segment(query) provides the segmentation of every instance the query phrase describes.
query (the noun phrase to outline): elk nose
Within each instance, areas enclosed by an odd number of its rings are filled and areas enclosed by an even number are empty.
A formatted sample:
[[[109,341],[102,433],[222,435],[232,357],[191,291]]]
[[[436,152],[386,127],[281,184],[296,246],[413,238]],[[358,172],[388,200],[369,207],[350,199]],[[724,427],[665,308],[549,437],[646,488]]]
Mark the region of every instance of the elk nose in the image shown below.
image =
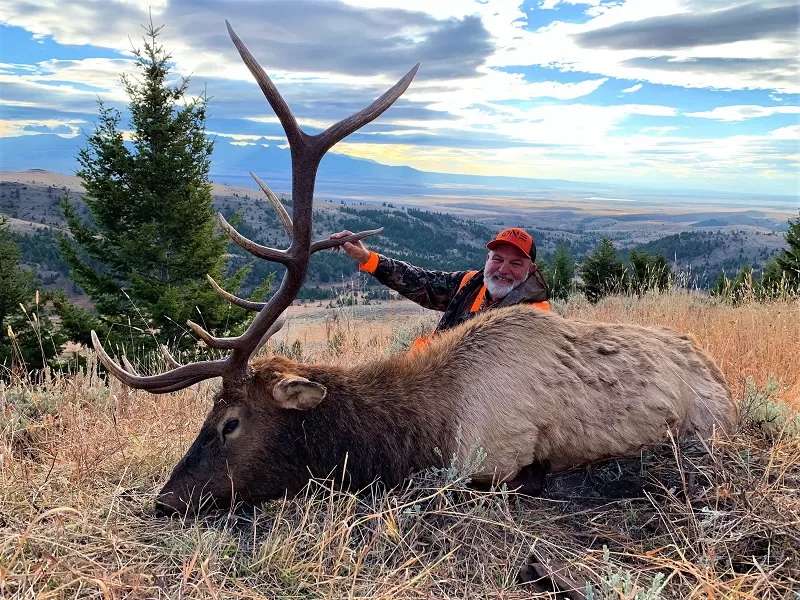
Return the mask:
[[[157,496],[154,513],[157,518],[170,517],[186,509],[186,505],[182,502],[180,498],[176,498],[174,494],[170,493],[163,493],[163,491]]]

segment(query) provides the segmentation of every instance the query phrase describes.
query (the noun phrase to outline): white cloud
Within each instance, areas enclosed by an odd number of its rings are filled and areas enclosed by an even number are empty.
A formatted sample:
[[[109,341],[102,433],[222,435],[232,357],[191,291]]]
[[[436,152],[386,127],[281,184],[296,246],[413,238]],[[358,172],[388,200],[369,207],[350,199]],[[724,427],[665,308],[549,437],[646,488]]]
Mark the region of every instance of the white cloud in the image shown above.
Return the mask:
[[[773,130],[769,132],[770,137],[777,139],[800,141],[800,125],[792,125]]]
[[[139,26],[148,19],[148,1],[139,6],[134,2],[115,1],[109,3],[104,7],[113,18],[106,20],[102,27],[96,27],[98,15],[96,6],[76,2],[52,0],[37,0],[35,7],[10,0],[1,0],[0,9],[5,24],[22,27],[31,32],[37,38],[51,37],[61,44],[70,45],[92,45],[126,51],[130,50],[129,35],[134,32],[133,37],[138,37]],[[153,14],[156,19],[161,11],[159,6],[154,6]],[[164,3],[156,1],[156,5]]]
[[[96,113],[98,98],[109,106],[123,107],[128,101],[119,77],[122,72],[130,72],[133,62],[126,59],[99,59],[89,58],[81,60],[47,60],[27,67],[22,74],[0,73],[0,106],[35,109],[41,112],[52,111],[85,115]],[[47,122],[47,116],[40,116],[37,121]],[[22,126],[28,123],[25,118],[18,122]],[[84,119],[76,121],[82,123]]]
[[[755,118],[767,117],[778,114],[800,114],[800,106],[773,106],[769,107],[754,105],[733,105],[717,107],[709,111],[695,112],[685,113],[685,116],[700,118],[717,120],[725,122],[737,122]]]
[[[606,82],[606,78],[586,80],[578,82],[564,83],[553,81],[527,82],[522,75],[487,70],[478,78],[448,82],[414,83],[405,95],[408,99],[430,103],[428,107],[448,111],[488,102],[513,101],[523,101],[541,98],[551,98],[559,100],[574,100],[593,93]]]
[[[614,106],[598,106],[580,103],[568,104],[541,104],[527,108],[522,108],[504,104],[486,103],[478,106],[439,106],[458,118],[454,121],[433,121],[416,124],[422,127],[415,131],[402,133],[398,137],[408,134],[426,132],[433,135],[455,130],[460,136],[485,135],[488,131],[499,139],[508,140],[510,146],[519,147],[511,142],[558,147],[575,145],[602,148],[609,135],[620,130],[628,118],[635,116],[646,116],[668,118],[679,115],[675,109],[667,106],[630,104]]]
[[[659,135],[663,135],[670,132],[678,130],[680,128],[673,126],[654,126],[652,127],[645,127],[640,130],[641,133],[654,133]]]
[[[756,37],[734,41],[674,48],[619,48],[600,45],[581,47],[578,36],[606,29],[612,32],[606,37],[613,40],[613,27],[647,26],[654,30],[653,20],[658,18],[666,39],[672,23],[680,24],[679,19],[685,16],[701,18],[715,8],[730,8],[730,3],[701,0],[629,0],[611,5],[604,5],[605,10],[584,24],[558,21],[558,13],[554,12],[555,21],[535,31],[526,31],[518,21],[515,33],[490,30],[496,37],[498,48],[490,60],[491,66],[504,67],[534,64],[539,66],[659,84],[687,87],[740,90],[745,89],[775,90],[784,93],[800,93],[800,80],[797,76],[797,45],[795,36],[786,33],[772,34],[766,32]],[[708,31],[714,32],[713,21],[709,18]],[[752,3],[749,7],[770,6]]]
[[[643,85],[641,84],[636,84],[632,86],[627,88],[626,88],[621,91],[623,94],[636,92],[642,89]]]
[[[122,89],[120,78],[123,73],[132,74],[135,68],[133,60],[123,59],[88,58],[79,60],[59,60],[55,59],[39,62],[36,66],[36,72],[24,77],[26,80],[47,83],[72,82],[79,82],[83,85],[93,87],[103,91],[120,93]]]
[[[541,9],[568,3],[603,8],[603,12],[585,23],[560,22],[558,10],[553,12],[554,23],[535,31],[526,30],[527,16],[521,9],[521,0],[450,0],[443,2],[409,0],[402,3],[402,10],[419,11],[437,19],[460,18],[477,14],[492,35],[496,50],[488,59],[487,66],[511,68],[530,65],[596,74],[591,80],[610,77],[669,85],[726,89],[772,89],[788,93],[800,91],[800,82],[796,75],[796,40],[789,38],[762,37],[758,39],[665,51],[594,48],[580,47],[575,36],[624,24],[635,25],[657,17],[672,18],[731,6],[730,2],[719,0],[625,0],[600,5],[600,0],[546,0]],[[129,53],[132,39],[138,41],[141,23],[147,20],[146,2],[138,0],[112,2],[114,18],[98,23],[99,14],[93,6],[73,1],[40,0],[36,10],[24,10],[19,3],[0,0],[0,7],[6,23],[24,27],[39,36],[51,36],[62,44],[93,44]],[[171,4],[163,0],[154,9],[155,19],[176,19],[197,22],[197,27],[189,27],[178,36],[174,35],[175,26],[169,23],[166,32],[179,69],[199,76],[232,73],[248,78],[235,53],[198,45],[190,30],[206,33],[213,26],[208,20],[210,9],[197,9],[204,19],[201,23],[191,4]],[[396,9],[396,0],[345,0],[348,5],[362,9]],[[270,3],[265,3],[263,13],[253,18],[269,21]],[[331,73],[318,72],[313,75],[334,77]],[[777,0],[767,0],[766,5],[774,4]],[[280,10],[288,9],[279,1]],[[241,12],[234,2],[234,11]]]
[[[485,10],[485,3],[474,0],[448,0],[444,2],[432,2],[428,0],[404,0],[401,4],[404,10],[423,12],[431,15],[438,19],[452,18],[459,18]],[[394,0],[342,0],[347,4],[358,8],[371,9],[379,8],[386,9],[393,9],[398,7],[398,2]],[[520,2],[501,2],[508,8]]]
[[[71,137],[78,133],[80,128],[83,123],[81,120],[59,120],[53,119],[31,120],[27,119],[17,120],[12,120],[0,119],[0,137],[5,137],[25,135],[35,135],[39,133],[48,132],[56,133],[62,137]],[[68,128],[71,133],[66,133]]]
[[[229,138],[235,141],[231,143],[248,144],[255,145],[255,142],[264,139],[272,141],[280,142],[285,140],[285,138],[281,136],[270,136],[259,134],[235,134],[213,131],[208,131],[208,134],[213,136]],[[268,146],[268,144],[264,144],[263,145]]]

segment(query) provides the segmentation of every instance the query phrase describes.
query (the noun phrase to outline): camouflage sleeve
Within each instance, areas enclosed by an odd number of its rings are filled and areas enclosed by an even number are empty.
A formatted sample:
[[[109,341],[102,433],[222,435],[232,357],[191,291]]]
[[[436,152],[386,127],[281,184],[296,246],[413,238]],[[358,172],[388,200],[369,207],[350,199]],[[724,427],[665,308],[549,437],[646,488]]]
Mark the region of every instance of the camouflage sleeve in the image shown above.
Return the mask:
[[[373,275],[383,284],[425,308],[440,311],[444,311],[458,290],[460,283],[467,271],[450,272],[426,270],[409,264],[405,262],[379,255],[378,263]]]

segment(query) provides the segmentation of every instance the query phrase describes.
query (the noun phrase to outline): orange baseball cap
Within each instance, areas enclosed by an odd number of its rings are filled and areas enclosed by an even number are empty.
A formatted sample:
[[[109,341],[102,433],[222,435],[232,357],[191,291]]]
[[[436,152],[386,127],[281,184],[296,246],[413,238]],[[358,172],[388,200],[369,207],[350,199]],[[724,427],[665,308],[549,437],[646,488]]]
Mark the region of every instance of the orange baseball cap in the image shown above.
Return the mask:
[[[491,250],[503,244],[509,244],[514,246],[521,250],[529,258],[534,259],[536,251],[532,236],[520,228],[510,228],[502,231],[491,241],[485,246]]]

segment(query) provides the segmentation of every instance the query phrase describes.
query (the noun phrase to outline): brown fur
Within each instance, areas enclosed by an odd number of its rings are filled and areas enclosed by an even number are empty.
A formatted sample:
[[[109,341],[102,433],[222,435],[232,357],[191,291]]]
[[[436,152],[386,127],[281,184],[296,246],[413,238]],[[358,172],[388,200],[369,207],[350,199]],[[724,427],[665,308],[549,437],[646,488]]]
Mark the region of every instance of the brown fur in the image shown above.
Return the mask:
[[[707,438],[715,431],[730,431],[735,421],[735,411],[726,382],[714,362],[687,337],[662,328],[572,321],[521,305],[488,312],[437,337],[422,352],[404,353],[347,368],[296,363],[280,356],[256,359],[252,364],[253,374],[243,389],[224,389],[195,442],[162,491],[160,501],[169,509],[196,505],[202,490],[222,502],[230,502],[232,487],[242,499],[256,501],[299,492],[310,476],[341,475],[346,460],[348,484],[359,488],[378,478],[392,487],[416,469],[446,464],[454,452],[464,459],[467,452],[481,446],[488,454],[476,482],[508,481],[536,461],[548,461],[554,471],[606,458],[636,454],[641,448],[664,441],[668,427],[677,434],[696,433]],[[319,404],[306,410],[281,408],[272,392],[278,382],[297,379],[314,394],[321,384],[327,392]],[[229,440],[219,433],[229,419],[238,417],[240,425]]]

